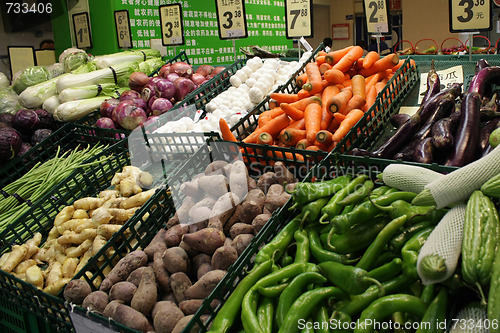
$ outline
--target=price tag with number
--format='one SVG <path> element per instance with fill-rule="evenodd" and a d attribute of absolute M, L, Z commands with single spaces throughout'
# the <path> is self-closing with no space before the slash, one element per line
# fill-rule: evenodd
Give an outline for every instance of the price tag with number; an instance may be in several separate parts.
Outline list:
<path fill-rule="evenodd" d="M 216 10 L 218 22 L 219 36 L 220 40 L 231 39 L 247 38 L 248 36 L 246 20 L 245 4 L 244 0 L 216 0 Z"/>
<path fill-rule="evenodd" d="M 184 40 L 182 14 L 182 8 L 180 3 L 173 4 L 163 5 L 159 7 L 160 11 L 160 19 L 162 30 L 162 45 L 167 46 L 184 45 Z"/>
<path fill-rule="evenodd" d="M 389 33 L 390 29 L 389 11 L 388 0 L 364 0 L 364 6 L 367 29 L 367 32 L 372 34 L 379 33 Z"/>
<path fill-rule="evenodd" d="M 74 30 L 76 40 L 76 44 L 78 48 L 92 48 L 91 30 L 90 32 L 89 16 L 87 12 L 83 12 L 81 13 L 77 13 L 72 16 L 73 20 Z"/>
<path fill-rule="evenodd" d="M 116 29 L 118 42 L 118 47 L 126 49 L 132 47 L 132 41 L 130 25 L 129 14 L 128 10 L 114 11 Z"/>
<path fill-rule="evenodd" d="M 286 37 L 290 39 L 294 38 L 305 37 L 313 37 L 312 12 L 312 0 L 286 0 L 285 3 Z"/>
<path fill-rule="evenodd" d="M 492 26 L 492 21 L 491 17 L 492 9 L 492 2 L 488 0 L 449 0 L 449 12 L 450 32 L 460 32 L 484 30 L 491 30 Z"/>

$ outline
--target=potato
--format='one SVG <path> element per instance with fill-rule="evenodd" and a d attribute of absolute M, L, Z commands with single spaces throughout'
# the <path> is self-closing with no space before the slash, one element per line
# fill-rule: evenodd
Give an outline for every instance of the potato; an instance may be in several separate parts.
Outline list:
<path fill-rule="evenodd" d="M 83 279 L 77 279 L 75 280 L 71 280 L 66 286 L 63 293 L 64 299 L 69 302 L 74 304 L 81 305 L 83 301 L 92 291 L 88 283 Z"/>
<path fill-rule="evenodd" d="M 182 183 L 179 188 L 181 192 L 182 193 L 188 197 L 197 198 L 202 192 L 198 184 L 198 178 L 187 182 Z"/>
<path fill-rule="evenodd" d="M 278 182 L 282 185 L 285 183 L 293 183 L 297 181 L 295 177 L 286 167 L 281 161 L 277 161 L 274 166 L 275 174 L 278 180 Z"/>
<path fill-rule="evenodd" d="M 178 212 L 176 212 L 173 217 L 170 218 L 167 223 L 165 227 L 168 230 L 174 226 L 177 225 L 179 225 L 180 221 L 179 222 L 179 217 L 177 213 Z"/>
<path fill-rule="evenodd" d="M 215 198 L 219 198 L 220 197 L 228 192 L 228 180 L 224 175 L 220 174 L 218 175 L 202 176 L 197 179 L 199 188 L 211 196 Z"/>
<path fill-rule="evenodd" d="M 219 282 L 220 282 L 227 272 L 223 270 L 214 270 L 209 272 L 204 275 L 193 285 L 186 289 L 184 295 L 186 299 L 202 299 L 208 297 L 208 296 Z"/>
<path fill-rule="evenodd" d="M 264 226 L 269 220 L 270 219 L 272 215 L 270 214 L 259 214 L 254 218 L 252 222 L 252 226 L 254 230 L 254 233 L 257 234 Z"/>
<path fill-rule="evenodd" d="M 35 254 L 38 252 L 40 243 L 41 243 L 42 236 L 40 232 L 36 232 L 33 237 L 26 242 L 26 244 L 28 248 L 28 250 L 25 256 L 25 260 L 30 258 Z"/>
<path fill-rule="evenodd" d="M 84 241 L 88 239 L 92 239 L 93 240 L 97 234 L 97 230 L 94 228 L 88 228 L 83 230 L 83 231 L 79 233 L 73 232 L 69 232 L 64 234 L 59 237 L 58 236 L 57 242 L 62 245 L 76 244 L 80 244 L 84 242 Z"/>
<path fill-rule="evenodd" d="M 14 273 L 17 274 L 22 274 L 26 272 L 26 270 L 32 266 L 36 265 L 38 263 L 33 259 L 27 259 L 18 264 L 14 270 Z"/>
<path fill-rule="evenodd" d="M 186 274 L 182 272 L 178 272 L 171 275 L 170 280 L 170 285 L 175 297 L 177 303 L 179 303 L 186 299 L 185 294 L 186 290 L 190 287 L 192 286 L 192 282 Z"/>
<path fill-rule="evenodd" d="M 148 245 L 144 250 L 144 251 L 148 257 L 149 262 L 154 260 L 154 256 L 156 252 L 163 253 L 167 248 L 167 246 L 164 239 L 166 232 L 166 230 L 162 228 L 158 232 Z"/>
<path fill-rule="evenodd" d="M 59 226 L 65 222 L 70 220 L 72 218 L 73 214 L 75 211 L 75 207 L 73 206 L 66 206 L 58 213 L 54 219 L 54 227 L 58 227 Z"/>
<path fill-rule="evenodd" d="M 237 236 L 241 234 L 249 234 L 254 232 L 253 226 L 245 223 L 235 223 L 231 228 L 229 234 L 230 232 L 230 237 L 233 239 Z"/>
<path fill-rule="evenodd" d="M 51 284 L 47 284 L 46 282 L 46 287 L 43 289 L 42 290 L 43 292 L 54 296 L 58 295 L 58 294 L 62 289 L 70 280 L 69 278 L 62 278 L 58 280 Z"/>
<path fill-rule="evenodd" d="M 179 307 L 184 314 L 184 315 L 188 315 L 195 314 L 201 306 L 204 301 L 204 299 L 190 299 L 192 300 L 187 300 L 180 303 Z M 213 300 L 210 304 L 211 309 L 215 309 L 220 302 L 218 300 Z"/>
<path fill-rule="evenodd" d="M 65 253 L 68 258 L 78 258 L 84 255 L 84 253 L 88 251 L 92 246 L 93 242 L 93 239 L 86 239 L 86 240 L 76 247 L 70 247 L 65 250 Z"/>
<path fill-rule="evenodd" d="M 95 291 L 91 293 L 83 300 L 82 307 L 91 311 L 95 311 L 102 314 L 104 311 L 109 302 L 108 294 L 102 291 Z"/>
<path fill-rule="evenodd" d="M 130 209 L 130 208 L 142 206 L 145 203 L 153 196 L 156 190 L 152 189 L 147 191 L 136 194 L 130 197 L 125 200 L 120 204 L 120 208 L 126 209 Z"/>
<path fill-rule="evenodd" d="M 162 259 L 165 267 L 169 273 L 173 273 L 180 272 L 188 273 L 190 266 L 189 261 L 189 257 L 185 250 L 180 247 L 172 247 L 164 251 Z"/>
<path fill-rule="evenodd" d="M 264 206 L 271 213 L 280 208 L 284 206 L 291 196 L 291 195 L 285 192 L 282 185 L 274 184 L 269 188 L 266 198 Z"/>
<path fill-rule="evenodd" d="M 93 210 L 98 208 L 108 200 L 106 198 L 102 198 L 86 197 L 88 198 L 84 198 L 77 200 L 73 203 L 74 209 L 80 209 L 88 211 L 89 210 Z"/>
<path fill-rule="evenodd" d="M 197 203 L 197 199 L 194 197 L 189 196 L 185 197 L 180 207 L 178 207 L 175 216 L 177 216 L 178 220 L 183 223 L 185 223 L 190 220 L 188 219 L 190 218 L 189 213 L 193 206 Z"/>
<path fill-rule="evenodd" d="M 189 215 L 190 220 L 195 223 L 198 222 L 202 221 L 207 220 L 211 217 L 212 209 L 216 201 L 212 198 L 211 197 L 207 197 L 203 199 L 194 204 L 189 211 L 188 215 Z"/>
<path fill-rule="evenodd" d="M 170 292 L 168 293 L 164 295 L 163 294 L 160 300 L 163 301 L 169 301 L 174 303 L 174 304 L 176 303 L 176 299 L 174 293 L 172 292 Z"/>
<path fill-rule="evenodd" d="M 225 161 L 217 160 L 219 161 L 214 161 L 209 164 L 208 165 L 205 169 L 204 174 L 208 176 L 214 174 L 222 174 L 224 170 L 224 166 L 225 167 L 229 164 Z"/>
<path fill-rule="evenodd" d="M 182 240 L 184 242 L 191 248 L 196 251 L 208 254 L 212 254 L 216 249 L 224 244 L 225 239 L 225 235 L 221 230 L 213 228 L 207 228 L 196 232 L 183 235 Z"/>
<path fill-rule="evenodd" d="M 215 228 L 218 229 L 223 230 L 224 226 L 224 222 L 218 217 L 210 217 L 208 221 L 207 227 L 211 228 Z"/>
<path fill-rule="evenodd" d="M 133 283 L 136 287 L 138 287 L 142 278 L 142 275 L 144 271 L 146 268 L 146 266 L 142 266 L 134 270 L 128 277 L 126 281 L 129 282 Z"/>
<path fill-rule="evenodd" d="M 114 300 L 115 301 L 110 301 L 106 306 L 103 311 L 103 315 L 106 317 L 112 318 L 114 315 L 115 311 L 119 304 L 120 305 L 124 303 L 122 301 Z"/>
<path fill-rule="evenodd" d="M 164 239 L 167 246 L 168 247 L 173 247 L 178 246 L 181 241 L 184 234 L 188 233 L 189 229 L 189 226 L 185 225 L 178 224 L 165 231 Z"/>
<path fill-rule="evenodd" d="M 233 239 L 233 246 L 236 250 L 239 257 L 242 253 L 248 246 L 251 242 L 255 235 L 251 234 L 240 234 Z"/>
<path fill-rule="evenodd" d="M 247 183 L 248 172 L 245 164 L 241 161 L 237 161 L 232 163 L 230 171 L 229 179 L 229 183 L 230 191 L 237 195 L 241 200 L 245 197 L 248 192 L 248 188 Z"/>
<path fill-rule="evenodd" d="M 241 204 L 237 206 L 233 214 L 224 225 L 223 229 L 224 231 L 224 233 L 228 234 L 230 230 L 231 227 L 236 223 L 241 223 L 242 206 Z"/>
<path fill-rule="evenodd" d="M 257 183 L 257 187 L 263 191 L 266 194 L 269 188 L 272 184 L 279 184 L 279 182 L 278 178 L 274 172 L 266 172 L 258 179 Z"/>
<path fill-rule="evenodd" d="M 156 304 L 165 303 L 162 306 L 158 305 L 158 309 L 155 309 L 152 317 L 155 330 L 156 333 L 170 333 L 178 322 L 178 321 L 184 317 L 183 313 L 174 303 L 170 302 L 160 302 Z"/>
<path fill-rule="evenodd" d="M 209 272 L 213 270 L 212 265 L 209 263 L 205 263 L 201 265 L 196 272 L 197 272 L 197 279 L 199 279 L 204 275 Z"/>
<path fill-rule="evenodd" d="M 210 217 L 211 218 L 217 217 L 224 223 L 229 219 L 234 212 L 236 207 L 240 202 L 239 197 L 235 194 L 231 192 L 228 192 L 219 197 L 219 198 L 215 203 L 212 210 Z"/>
<path fill-rule="evenodd" d="M 113 284 L 118 282 L 123 281 L 129 276 L 129 274 L 139 267 L 143 266 L 147 264 L 147 256 L 144 252 L 140 250 L 135 251 L 131 252 L 121 259 L 108 275 L 103 281 L 101 285 L 99 290 L 106 291 L 110 289 Z"/>
<path fill-rule="evenodd" d="M 129 304 L 132 299 L 132 298 L 137 290 L 137 287 L 133 283 L 125 281 L 122 281 L 117 283 L 112 286 L 109 292 L 109 300 L 111 301 L 115 300 L 119 300 L 123 302 L 125 304 Z"/>
<path fill-rule="evenodd" d="M 265 201 L 266 195 L 262 190 L 257 188 L 257 189 L 250 190 L 244 200 L 245 201 L 253 201 L 260 205 L 263 205 Z"/>
<path fill-rule="evenodd" d="M 76 273 L 76 269 L 78 265 L 79 259 L 75 258 L 67 258 L 63 264 L 62 267 L 63 277 L 68 278 L 72 278 Z"/>
<path fill-rule="evenodd" d="M 194 250 L 185 243 L 186 242 L 181 241 L 179 244 L 179 247 L 185 250 L 189 257 L 193 257 L 199 254 L 199 251 L 196 251 Z"/>
<path fill-rule="evenodd" d="M 192 267 L 191 265 L 192 270 L 191 271 L 196 273 L 201 265 L 206 263 L 210 264 L 211 262 L 211 258 L 210 256 L 206 254 L 200 253 L 192 258 L 191 263 L 192 261 Z"/>
<path fill-rule="evenodd" d="M 211 264 L 212 268 L 216 270 L 226 270 L 236 261 L 238 257 L 238 253 L 236 249 L 232 246 L 225 245 L 218 248 L 214 253 L 212 257 Z"/>
<path fill-rule="evenodd" d="M 169 301 L 158 301 L 154 306 L 151 312 L 151 317 L 154 318 L 158 312 L 163 311 L 169 310 L 173 308 L 178 308 L 178 307 L 175 302 Z"/>
<path fill-rule="evenodd" d="M 154 256 L 153 263 L 153 268 L 158 286 L 159 291 L 162 293 L 166 293 L 170 292 L 170 280 L 168 272 L 163 262 L 162 258 L 162 254 L 161 252 L 157 252 Z"/>
<path fill-rule="evenodd" d="M 37 266 L 35 265 L 28 268 L 25 273 L 26 277 L 26 282 L 33 284 L 36 288 L 43 289 L 44 283 L 44 278 L 41 269 Z"/>
<path fill-rule="evenodd" d="M 252 178 L 251 177 L 247 177 L 247 183 L 248 191 L 250 191 L 257 188 L 257 182 Z"/>
<path fill-rule="evenodd" d="M 142 278 L 136 292 L 135 292 L 131 301 L 131 307 L 136 310 L 147 316 L 150 312 L 157 301 L 158 293 L 156 281 L 153 268 L 148 266 L 144 271 Z"/>
<path fill-rule="evenodd" d="M 140 312 L 128 306 L 123 304 L 119 304 L 116 308 L 113 314 L 112 319 L 130 328 L 138 330 L 143 332 L 147 332 L 153 330 L 153 328 L 146 317 Z"/>
<path fill-rule="evenodd" d="M 193 233 L 195 232 L 206 228 L 208 224 L 208 220 L 204 220 L 196 223 L 190 223 L 189 226 L 189 233 Z"/>
<path fill-rule="evenodd" d="M 12 272 L 17 265 L 22 261 L 23 261 L 28 251 L 28 246 L 25 244 L 21 245 L 15 245 L 12 247 L 12 251 L 9 256 L 1 267 L 2 270 L 8 273 Z"/>
<path fill-rule="evenodd" d="M 47 286 L 55 283 L 63 277 L 62 268 L 62 264 L 59 262 L 55 261 L 50 264 L 48 268 L 44 271 L 45 277 L 45 287 Z"/>
<path fill-rule="evenodd" d="M 101 236 L 106 239 L 108 240 L 117 232 L 122 228 L 122 225 L 108 224 L 102 224 L 97 227 L 97 235 Z"/>

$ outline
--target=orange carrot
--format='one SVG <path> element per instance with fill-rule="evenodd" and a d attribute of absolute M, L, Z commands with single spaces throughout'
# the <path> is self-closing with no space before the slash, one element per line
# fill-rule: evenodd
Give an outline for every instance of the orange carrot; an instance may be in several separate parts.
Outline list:
<path fill-rule="evenodd" d="M 305 73 L 302 74 L 297 76 L 296 81 L 297 85 L 300 87 L 302 87 L 307 81 L 307 74 Z"/>
<path fill-rule="evenodd" d="M 306 138 L 306 130 L 303 130 L 291 128 L 288 128 L 284 130 L 280 136 L 280 141 L 289 146 L 295 146 L 297 143 L 299 141 Z"/>
<path fill-rule="evenodd" d="M 305 67 L 305 71 L 307 75 L 308 82 L 302 86 L 303 89 L 310 92 L 311 96 L 317 93 L 322 91 L 323 87 L 321 74 L 318 66 L 317 63 L 311 62 L 313 63 L 308 63 Z"/>
<path fill-rule="evenodd" d="M 377 96 L 379 92 L 382 91 L 382 90 L 385 86 L 385 82 L 384 84 L 381 80 L 381 82 L 377 82 L 375 85 L 376 90 L 376 94 Z"/>
<path fill-rule="evenodd" d="M 306 139 L 301 139 L 303 140 L 299 140 L 295 146 L 295 148 L 300 149 L 306 149 L 310 144 L 310 142 Z"/>
<path fill-rule="evenodd" d="M 304 156 L 300 154 L 294 154 L 290 152 L 268 150 L 267 152 L 267 156 L 280 159 L 291 160 L 304 161 Z"/>
<path fill-rule="evenodd" d="M 358 95 L 353 95 L 351 99 L 348 102 L 345 109 L 341 111 L 340 112 L 345 115 L 346 115 L 353 109 L 361 109 L 365 106 L 366 102 L 365 98 L 362 97 Z"/>
<path fill-rule="evenodd" d="M 363 98 L 364 100 L 365 96 L 365 80 L 363 76 L 361 75 L 356 75 L 351 79 L 352 85 L 351 83 L 353 95 L 357 95 Z"/>
<path fill-rule="evenodd" d="M 256 142 L 257 138 L 261 133 L 266 132 L 273 136 L 277 135 L 285 128 L 289 125 L 290 119 L 285 113 L 281 115 L 272 119 L 261 127 L 258 128 L 252 133 L 243 140 L 243 142 L 248 143 L 252 143 Z"/>
<path fill-rule="evenodd" d="M 363 63 L 363 68 L 368 68 L 376 61 L 380 59 L 380 54 L 374 51 L 371 51 L 365 56 L 364 60 L 365 59 Z"/>
<path fill-rule="evenodd" d="M 299 100 L 301 100 L 310 96 L 312 95 L 307 91 L 303 89 L 301 89 L 297 94 Z"/>
<path fill-rule="evenodd" d="M 330 132 L 326 130 L 322 130 L 318 132 L 316 136 L 316 140 L 320 143 L 325 145 L 329 145 L 333 142 L 332 137 L 334 135 Z"/>
<path fill-rule="evenodd" d="M 347 72 L 360 57 L 362 57 L 363 53 L 363 49 L 359 46 L 354 46 L 353 48 L 349 50 L 347 54 L 338 61 L 332 68 L 337 69 L 343 72 Z"/>
<path fill-rule="evenodd" d="M 319 50 L 317 55 L 320 56 L 326 56 L 327 54 L 327 52 L 323 50 Z"/>
<path fill-rule="evenodd" d="M 330 123 L 332 118 L 332 114 L 327 110 L 326 105 L 327 105 L 326 101 L 330 100 L 332 97 L 339 93 L 339 90 L 337 86 L 327 86 L 323 91 L 321 99 L 322 99 L 322 112 L 321 129 L 326 129 Z"/>
<path fill-rule="evenodd" d="M 382 75 L 385 77 L 386 74 L 383 72 L 379 72 L 367 77 L 365 77 L 365 87 L 377 83 L 375 82 L 379 82 L 381 78 L 381 74 Z"/>
<path fill-rule="evenodd" d="M 351 50 L 354 46 L 348 46 L 346 48 L 330 52 L 326 55 L 325 60 L 327 62 L 333 66 L 335 64 Z"/>
<path fill-rule="evenodd" d="M 317 65 L 320 66 L 324 63 L 325 63 L 325 59 L 326 55 L 318 55 L 315 60 L 316 60 Z"/>
<path fill-rule="evenodd" d="M 347 103 L 352 96 L 352 94 L 351 90 L 347 89 L 345 89 L 340 92 L 331 98 L 327 101 L 326 100 L 327 105 L 326 107 L 329 112 L 334 113 L 338 112 L 342 110 L 346 107 Z"/>
<path fill-rule="evenodd" d="M 359 70 L 363 68 L 364 58 L 359 58 L 353 66 L 353 67 L 355 70 Z"/>
<path fill-rule="evenodd" d="M 366 103 L 364 106 L 363 110 L 366 112 L 375 102 L 377 95 L 376 87 L 374 84 L 367 93 L 366 98 Z"/>
<path fill-rule="evenodd" d="M 314 103 L 310 103 L 306 108 L 304 112 L 304 116 L 306 129 L 306 137 L 311 143 L 314 142 L 317 133 L 320 129 L 321 125 L 322 109 L 321 105 Z"/>
<path fill-rule="evenodd" d="M 333 69 L 333 68 L 324 72 L 324 78 L 328 83 L 333 84 L 337 84 L 341 83 L 345 81 L 345 78 L 344 73 L 337 69 Z"/>
<path fill-rule="evenodd" d="M 362 110 L 357 109 L 353 109 L 348 113 L 346 117 L 341 123 L 339 127 L 335 132 L 332 138 L 333 141 L 338 142 L 342 140 L 348 133 L 355 124 L 363 117 L 364 113 Z"/>
<path fill-rule="evenodd" d="M 346 115 L 344 115 L 340 113 L 335 113 L 334 116 L 334 118 L 339 124 L 340 125 L 342 121 L 346 118 Z"/>
<path fill-rule="evenodd" d="M 333 118 L 326 130 L 332 133 L 339 127 L 340 123 L 334 116 Z M 344 117 L 345 119 L 345 116 Z"/>
<path fill-rule="evenodd" d="M 397 65 L 399 61 L 399 58 L 397 54 L 393 53 L 392 53 L 376 61 L 368 68 L 364 68 L 358 72 L 360 74 L 366 77 L 381 71 L 388 69 L 390 69 Z"/>
<path fill-rule="evenodd" d="M 394 72 L 395 72 L 404 64 L 405 60 L 406 59 L 400 59 L 398 63 L 399 64 L 397 64 L 393 67 L 390 69 Z"/>
<path fill-rule="evenodd" d="M 298 101 L 299 99 L 297 95 L 298 94 L 294 94 L 282 93 L 274 92 L 270 94 L 270 98 L 275 100 L 279 102 L 280 103 L 290 103 Z"/>
<path fill-rule="evenodd" d="M 259 144 L 264 144 L 271 145 L 274 143 L 274 139 L 273 138 L 270 134 L 266 132 L 262 132 L 258 137 L 256 143 Z"/>
<path fill-rule="evenodd" d="M 285 128 L 287 129 L 296 129 L 305 130 L 305 120 L 303 117 L 301 120 L 295 121 Z"/>
<path fill-rule="evenodd" d="M 300 100 L 296 102 L 290 103 L 289 104 L 298 109 L 303 111 L 306 109 L 307 105 L 313 103 L 320 104 L 321 106 L 322 101 L 320 100 L 322 99 L 315 96 L 311 96 Z"/>
<path fill-rule="evenodd" d="M 324 63 L 320 65 L 319 68 L 321 74 L 324 75 L 324 73 L 328 70 L 332 68 L 332 66 L 331 65 L 327 63 Z"/>
<path fill-rule="evenodd" d="M 274 100 L 270 100 L 269 103 L 269 108 L 272 109 L 278 107 L 279 107 L 279 105 L 280 103 Z"/>
<path fill-rule="evenodd" d="M 315 145 L 311 145 L 311 146 L 306 147 L 306 150 L 313 151 L 317 151 L 321 150 L 319 146 Z"/>
<path fill-rule="evenodd" d="M 223 140 L 227 141 L 238 142 L 238 141 L 233 134 L 230 129 L 227 123 L 224 118 L 220 118 L 219 121 L 219 126 L 221 131 L 222 137 Z"/>
<path fill-rule="evenodd" d="M 348 79 L 350 80 L 346 80 L 341 84 L 345 87 L 343 88 L 351 87 L 352 83 L 352 79 Z"/>
<path fill-rule="evenodd" d="M 271 120 L 283 114 L 285 112 L 280 108 L 282 107 L 278 107 L 273 109 L 262 112 L 259 116 L 258 122 L 258 126 L 261 127 Z"/>
<path fill-rule="evenodd" d="M 304 118 L 304 112 L 294 107 L 287 103 L 282 103 L 280 107 L 281 107 L 284 112 L 291 118 L 296 121 L 301 119 Z"/>

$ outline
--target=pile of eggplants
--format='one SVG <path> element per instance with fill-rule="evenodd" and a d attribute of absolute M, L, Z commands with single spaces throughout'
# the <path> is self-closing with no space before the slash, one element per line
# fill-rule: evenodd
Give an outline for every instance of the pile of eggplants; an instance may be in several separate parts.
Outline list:
<path fill-rule="evenodd" d="M 496 111 L 498 107 L 496 94 L 493 94 L 493 84 L 500 84 L 500 66 L 491 66 L 482 58 L 476 65 L 476 73 L 471 82 L 468 92 L 462 93 L 461 84 L 453 84 L 448 88 L 441 91 L 440 80 L 434 68 L 433 62 L 427 78 L 427 90 L 419 108 L 414 115 L 394 114 L 390 120 L 392 125 L 397 128 L 396 132 L 384 143 L 377 149 L 372 152 L 356 148 L 351 151 L 352 155 L 366 155 L 378 158 L 392 159 L 425 163 L 436 163 L 448 166 L 461 167 L 487 154 L 491 149 L 489 142 L 489 137 L 492 131 L 500 125 L 500 113 Z"/>

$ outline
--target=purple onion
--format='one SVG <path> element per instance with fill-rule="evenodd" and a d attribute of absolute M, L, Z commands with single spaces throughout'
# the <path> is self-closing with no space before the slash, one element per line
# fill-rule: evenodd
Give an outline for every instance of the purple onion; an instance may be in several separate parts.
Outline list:
<path fill-rule="evenodd" d="M 148 103 L 141 98 L 136 98 L 138 99 L 133 99 L 132 102 L 137 106 L 145 110 L 148 109 Z"/>
<path fill-rule="evenodd" d="M 119 124 L 125 129 L 129 130 L 133 130 L 147 119 L 147 116 L 144 110 L 140 108 L 133 104 L 128 104 L 123 107 L 115 109 L 116 116 Z"/>
<path fill-rule="evenodd" d="M 166 79 L 172 82 L 176 80 L 174 79 L 176 79 L 180 77 L 177 73 L 169 73 L 166 75 Z"/>
<path fill-rule="evenodd" d="M 118 119 L 118 113 L 119 113 L 121 109 L 125 108 L 125 106 L 130 105 L 134 105 L 133 101 L 131 100 L 127 100 L 125 101 L 121 101 L 114 109 L 112 113 L 110 118 L 112 119 L 115 124 L 119 124 Z"/>
<path fill-rule="evenodd" d="M 37 128 L 40 129 L 52 129 L 54 124 L 54 120 L 52 116 L 52 115 L 45 110 L 41 109 L 38 109 L 34 112 L 38 115 L 39 121 Z"/>
<path fill-rule="evenodd" d="M 115 124 L 111 118 L 105 117 L 103 117 L 99 119 L 95 122 L 96 127 L 110 129 L 116 129 L 116 128 Z"/>
<path fill-rule="evenodd" d="M 145 85 L 145 86 L 141 92 L 141 97 L 144 101 L 148 102 L 152 97 L 156 96 L 156 94 L 155 85 L 149 83 Z"/>
<path fill-rule="evenodd" d="M 0 113 L 0 122 L 8 123 L 10 126 L 13 121 L 14 117 L 14 115 L 13 114 L 5 113 Z"/>
<path fill-rule="evenodd" d="M 151 108 L 152 114 L 152 115 L 157 116 L 158 116 L 165 113 L 173 107 L 172 103 L 167 99 L 163 98 L 157 98 L 153 103 Z"/>
<path fill-rule="evenodd" d="M 148 84 L 150 84 L 154 86 L 159 80 L 163 79 L 163 78 L 159 76 L 155 76 L 155 77 L 150 78 L 148 82 Z"/>
<path fill-rule="evenodd" d="M 21 147 L 18 152 L 17 155 L 18 156 L 22 156 L 28 152 L 32 147 L 32 145 L 28 143 L 24 142 L 22 142 Z"/>
<path fill-rule="evenodd" d="M 184 77 L 180 77 L 174 81 L 175 93 L 174 97 L 179 101 L 184 99 L 187 95 L 195 89 L 195 84 L 189 79 Z"/>
<path fill-rule="evenodd" d="M 120 101 L 128 100 L 132 100 L 137 98 L 141 98 L 141 94 L 138 92 L 134 90 L 126 90 L 128 91 L 124 91 L 120 96 Z"/>
<path fill-rule="evenodd" d="M 150 98 L 148 102 L 148 108 L 151 112 L 152 108 L 152 105 L 154 102 L 158 97 L 154 96 Z"/>
<path fill-rule="evenodd" d="M 120 100 L 118 99 L 112 98 L 114 99 L 109 99 L 103 102 L 100 107 L 100 114 L 102 117 L 106 117 L 111 118 L 113 112 L 116 107 L 120 102 Z"/>
<path fill-rule="evenodd" d="M 155 86 L 156 94 L 159 97 L 169 99 L 173 97 L 176 92 L 176 89 L 173 83 L 166 79 L 161 79 L 161 80 L 157 82 Z"/>
<path fill-rule="evenodd" d="M 12 123 L 13 127 L 22 133 L 31 133 L 38 128 L 39 120 L 38 115 L 34 111 L 25 109 L 20 109 L 15 115 Z"/>

